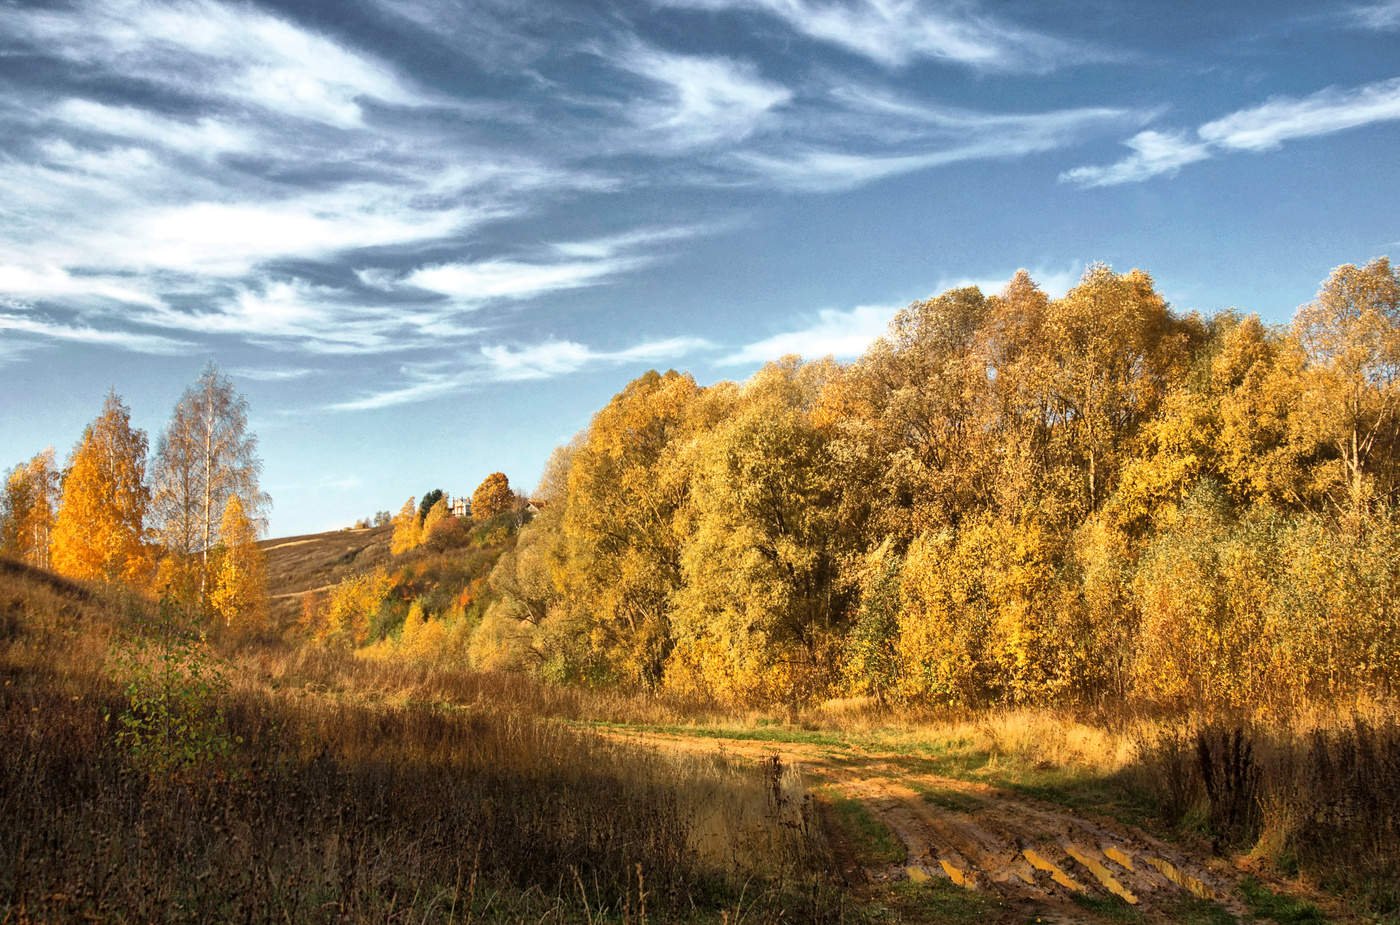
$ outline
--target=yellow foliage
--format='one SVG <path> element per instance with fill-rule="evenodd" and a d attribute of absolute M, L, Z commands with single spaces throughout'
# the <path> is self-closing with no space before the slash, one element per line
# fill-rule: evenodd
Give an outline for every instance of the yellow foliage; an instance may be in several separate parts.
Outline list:
<path fill-rule="evenodd" d="M 266 629 L 267 617 L 266 563 L 264 554 L 257 544 L 256 528 L 245 512 L 240 497 L 235 494 L 230 496 L 222 516 L 220 529 L 221 545 L 218 549 L 208 593 L 210 609 L 216 621 L 225 629 L 239 636 L 254 635 Z"/>
<path fill-rule="evenodd" d="M 487 476 L 473 492 L 471 503 L 471 513 L 474 520 L 483 521 L 511 510 L 515 504 L 515 497 L 506 475 L 500 472 L 494 472 Z"/>
<path fill-rule="evenodd" d="M 52 531 L 50 560 L 55 571 L 79 579 L 119 581 L 144 589 L 151 580 L 154 560 L 146 541 L 145 520 L 150 498 L 145 481 L 147 439 L 144 431 L 131 429 L 129 410 L 113 391 L 108 395 L 101 415 L 87 428 L 71 459 L 63 481 L 62 498 Z"/>
<path fill-rule="evenodd" d="M 422 542 L 422 532 L 419 524 L 415 497 L 410 497 L 405 503 L 398 514 L 392 519 L 393 529 L 390 546 L 392 554 L 397 555 L 417 547 Z"/>
<path fill-rule="evenodd" d="M 382 568 L 348 577 L 330 589 L 324 602 L 312 619 L 314 637 L 318 642 L 354 648 L 363 645 L 368 639 L 371 619 L 379 610 L 388 596 L 393 582 Z"/>

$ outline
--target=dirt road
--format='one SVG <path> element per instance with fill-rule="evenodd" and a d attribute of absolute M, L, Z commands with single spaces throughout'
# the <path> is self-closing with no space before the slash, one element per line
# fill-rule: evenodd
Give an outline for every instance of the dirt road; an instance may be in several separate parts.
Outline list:
<path fill-rule="evenodd" d="M 907 857 L 902 864 L 863 870 L 867 884 L 897 880 L 945 880 L 964 888 L 998 896 L 1005 921 L 1077 922 L 1178 921 L 1191 897 L 1212 902 L 1219 917 L 1247 915 L 1234 889 L 1239 873 L 1222 860 L 1205 857 L 1114 821 L 1073 812 L 983 785 L 911 769 L 907 757 L 815 745 L 613 730 L 605 734 L 672 753 L 723 753 L 735 757 L 796 763 L 809 781 L 827 782 L 842 795 L 859 801 L 902 842 Z"/>

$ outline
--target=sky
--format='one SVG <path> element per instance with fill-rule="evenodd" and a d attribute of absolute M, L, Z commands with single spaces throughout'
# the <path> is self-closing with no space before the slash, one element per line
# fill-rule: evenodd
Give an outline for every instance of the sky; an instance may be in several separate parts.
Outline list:
<path fill-rule="evenodd" d="M 1177 311 L 1239 308 L 1284 323 L 1337 265 L 1400 252 L 1400 0 L 1370 3 L 846 0 L 308 0 L 304 3 L 87 1 L 0 3 L 0 469 L 52 445 L 63 458 L 114 387 L 154 444 L 181 392 L 214 360 L 247 398 L 263 461 L 272 536 L 333 529 L 436 487 L 463 494 L 496 469 L 531 488 L 552 448 L 570 439 L 627 381 L 650 368 L 691 370 L 702 383 L 742 377 L 784 353 L 855 358 L 903 305 L 964 283 L 997 292 L 1018 267 L 1059 296 L 1094 262 L 1147 269 Z"/>

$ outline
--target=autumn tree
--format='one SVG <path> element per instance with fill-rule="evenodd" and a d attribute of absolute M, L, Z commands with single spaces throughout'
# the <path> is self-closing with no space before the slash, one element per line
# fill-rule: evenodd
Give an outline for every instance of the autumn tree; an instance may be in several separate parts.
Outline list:
<path fill-rule="evenodd" d="M 151 498 L 145 482 L 147 442 L 145 431 L 130 427 L 130 411 L 113 390 L 107 396 L 101 414 L 88 426 L 70 458 L 62 483 L 62 495 L 51 537 L 51 565 L 56 571 L 74 578 L 122 582 L 142 587 L 149 581 L 152 558 L 146 542 L 145 522 Z"/>
<path fill-rule="evenodd" d="M 731 414 L 692 446 L 690 495 L 683 513 L 682 587 L 672 596 L 677 655 L 669 680 L 729 699 L 753 703 L 782 703 L 790 708 L 831 688 L 838 678 L 837 638 L 847 599 L 836 579 L 845 535 L 835 524 L 837 485 L 823 434 L 813 425 L 810 414 L 831 367 L 823 363 L 804 366 L 791 358 L 765 367 L 745 388 Z"/>
<path fill-rule="evenodd" d="M 500 472 L 494 472 L 487 476 L 474 491 L 471 500 L 471 512 L 474 520 L 484 521 L 513 509 L 516 503 L 514 493 L 511 488 L 507 476 Z"/>
<path fill-rule="evenodd" d="M 266 562 L 264 553 L 257 545 L 257 529 L 245 512 L 239 496 L 232 493 L 226 503 L 221 519 L 219 534 L 222 540 L 216 550 L 215 563 L 209 591 L 209 605 L 215 620 L 226 630 L 238 636 L 253 635 L 265 629 L 267 620 Z"/>
<path fill-rule="evenodd" d="M 1120 275 L 1102 264 L 1088 269 L 1080 283 L 1063 298 L 1050 302 L 1046 323 L 1051 418 L 1054 423 L 1053 451 L 1080 517 L 1092 512 L 1113 492 L 1120 469 L 1141 427 L 1156 414 L 1172 380 L 1184 370 L 1192 343 L 1201 336 L 1198 323 L 1172 315 L 1149 275 L 1137 269 Z"/>
<path fill-rule="evenodd" d="M 50 539 L 58 498 L 60 475 L 55 466 L 53 449 L 47 449 L 13 468 L 6 474 L 3 493 L 0 497 L 0 553 L 41 568 L 49 567 Z"/>
<path fill-rule="evenodd" d="M 258 486 L 262 463 L 257 453 L 257 438 L 247 428 L 247 402 L 213 363 L 208 364 L 197 381 L 184 392 L 158 442 L 153 474 L 153 506 L 157 528 L 166 551 L 183 567 L 195 570 L 200 596 L 206 595 L 211 573 L 210 554 L 220 540 L 221 518 L 231 496 L 237 496 L 247 517 L 257 525 L 270 501 Z"/>
<path fill-rule="evenodd" d="M 671 626 L 672 596 L 681 586 L 682 539 L 676 532 L 675 517 L 690 487 L 683 449 L 689 437 L 702 432 L 710 418 L 702 391 L 688 374 L 650 372 L 632 381 L 596 415 L 572 455 L 568 473 L 568 491 L 561 524 L 567 555 L 561 578 L 563 593 L 579 622 L 589 662 L 579 670 L 639 686 L 653 687 L 660 684 L 673 641 Z"/>
<path fill-rule="evenodd" d="M 392 580 L 383 568 L 350 576 L 331 588 L 323 599 L 317 601 L 311 613 L 304 614 L 303 619 L 316 641 L 336 647 L 353 648 L 364 645 L 369 640 L 371 620 L 379 611 L 388 597 L 392 587 Z"/>
<path fill-rule="evenodd" d="M 1307 355 L 1309 365 L 1303 393 L 1302 414 L 1310 431 L 1329 448 L 1334 463 L 1319 466 L 1314 478 L 1320 486 L 1336 485 L 1338 500 L 1353 512 L 1361 512 L 1375 499 L 1393 501 L 1400 490 L 1400 275 L 1384 257 L 1364 266 L 1345 265 L 1336 269 L 1313 301 L 1299 310 L 1294 322 L 1294 330 Z"/>
<path fill-rule="evenodd" d="M 426 513 L 421 524 L 420 537 L 420 542 L 427 542 L 435 532 L 453 520 L 446 499 L 440 495 Z"/>
<path fill-rule="evenodd" d="M 398 555 L 420 545 L 422 534 L 415 498 L 410 497 L 392 519 L 393 529 L 390 544 L 391 554 Z"/>
<path fill-rule="evenodd" d="M 470 655 L 475 667 L 490 669 L 540 669 L 551 657 L 560 673 L 587 660 L 565 649 L 581 648 L 579 635 L 574 633 L 563 589 L 568 560 L 562 526 L 563 513 L 568 495 L 568 476 L 575 448 L 571 443 L 553 451 L 534 495 L 545 503 L 543 509 L 519 534 L 514 545 L 500 556 L 487 579 L 493 598 L 471 640 Z"/>

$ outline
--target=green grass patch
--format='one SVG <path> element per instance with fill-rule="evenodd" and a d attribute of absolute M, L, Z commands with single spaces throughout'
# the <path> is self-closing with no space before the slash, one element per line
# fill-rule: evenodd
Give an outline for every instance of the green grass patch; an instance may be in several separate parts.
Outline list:
<path fill-rule="evenodd" d="M 627 732 L 653 733 L 685 736 L 689 737 L 817 745 L 846 748 L 850 745 L 846 737 L 829 732 L 766 726 L 748 728 L 655 724 L 625 723 L 586 720 L 570 722 L 570 725 Z"/>
<path fill-rule="evenodd" d="M 1116 896 L 1095 896 L 1082 893 L 1073 893 L 1070 898 L 1079 906 L 1105 919 L 1123 922 L 1144 922 L 1144 914 L 1137 908 L 1128 904 Z"/>
<path fill-rule="evenodd" d="M 1240 892 L 1255 918 L 1269 920 L 1285 925 L 1306 925 L 1326 922 L 1326 918 L 1319 909 L 1310 902 L 1276 893 L 1253 878 L 1249 876 L 1240 882 Z"/>
<path fill-rule="evenodd" d="M 921 923 L 945 925 L 970 925 L 1004 918 L 1007 908 L 1004 902 L 994 896 L 961 888 L 944 879 L 933 879 L 923 882 L 901 881 L 884 890 L 879 900 L 868 907 L 870 920 L 906 923 Z"/>
<path fill-rule="evenodd" d="M 925 784 L 917 781 L 909 781 L 909 786 L 921 795 L 923 800 L 931 805 L 947 810 L 964 813 L 972 813 L 986 806 L 985 800 L 959 791 Z"/>
<path fill-rule="evenodd" d="M 1165 908 L 1169 921 L 1183 925 L 1232 925 L 1239 920 L 1217 902 L 1192 896 L 1185 896 Z"/>
<path fill-rule="evenodd" d="M 867 806 L 859 800 L 844 796 L 830 787 L 825 787 L 817 793 L 828 813 L 833 830 L 833 837 L 847 847 L 853 860 L 864 868 L 885 867 L 904 863 L 907 854 L 904 846 L 890 829 L 871 814 Z"/>

